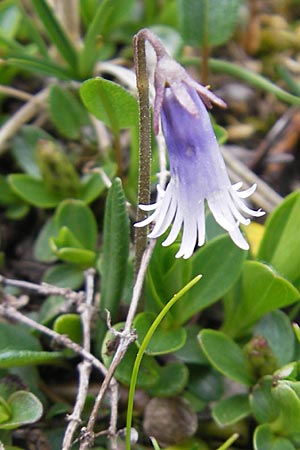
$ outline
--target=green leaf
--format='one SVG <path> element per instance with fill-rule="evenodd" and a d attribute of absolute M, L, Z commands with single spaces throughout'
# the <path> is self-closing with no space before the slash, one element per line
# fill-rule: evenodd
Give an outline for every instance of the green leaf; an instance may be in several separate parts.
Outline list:
<path fill-rule="evenodd" d="M 96 253 L 90 250 L 64 247 L 65 248 L 60 248 L 56 250 L 56 254 L 58 258 L 64 261 L 75 264 L 82 267 L 82 269 L 92 267 L 94 266 L 96 257 Z"/>
<path fill-rule="evenodd" d="M 137 386 L 142 389 L 147 389 L 156 384 L 160 378 L 159 367 L 153 356 L 144 355 L 139 373 L 138 375 Z M 118 366 L 115 375 L 116 379 L 129 387 L 131 381 L 132 371 L 138 350 L 137 346 L 135 344 L 131 344 L 128 348 L 121 362 Z M 115 348 L 115 344 L 118 344 L 116 337 L 112 335 L 110 331 L 108 331 L 103 341 L 101 355 L 106 368 L 110 366 L 113 356 L 113 352 L 109 349 Z M 113 326 L 117 330 L 124 328 L 124 323 L 119 323 Z"/>
<path fill-rule="evenodd" d="M 11 416 L 9 420 L 5 423 L 1 423 L 0 426 L 1 429 L 13 429 L 23 425 L 33 423 L 39 420 L 43 413 L 43 408 L 42 404 L 38 398 L 30 392 L 24 391 L 18 391 L 11 395 L 8 401 L 11 411 Z"/>
<path fill-rule="evenodd" d="M 282 311 L 276 310 L 262 318 L 255 327 L 255 334 L 264 336 L 267 340 L 270 347 L 278 362 L 279 366 L 282 366 L 292 361 L 295 350 L 295 335 L 289 319 Z"/>
<path fill-rule="evenodd" d="M 241 0 L 178 0 L 179 13 L 181 33 L 183 37 L 185 44 L 197 47 L 201 47 L 219 45 L 225 43 L 230 37 L 237 22 L 239 8 L 242 2 Z"/>
<path fill-rule="evenodd" d="M 51 238 L 57 235 L 58 231 L 56 224 L 53 216 L 47 220 L 41 229 L 36 240 L 34 244 L 34 257 L 39 261 L 49 263 L 54 261 L 58 258 L 54 255 L 50 245 L 50 238 Z"/>
<path fill-rule="evenodd" d="M 7 402 L 1 397 L 0 398 L 0 429 L 1 427 L 1 423 L 5 422 L 10 418 L 11 414 L 10 408 Z"/>
<path fill-rule="evenodd" d="M 102 121 L 116 133 L 122 129 L 138 125 L 138 107 L 137 100 L 127 91 L 119 85 L 113 82 L 100 78 L 95 78 L 86 81 L 81 85 L 80 92 L 83 102 L 87 109 L 100 120 Z"/>
<path fill-rule="evenodd" d="M 106 202 L 105 210 L 103 234 L 103 247 L 101 259 L 101 309 L 103 313 L 107 309 L 109 310 L 113 319 L 115 318 L 119 307 L 126 276 L 127 264 L 129 249 L 129 222 L 126 207 L 125 197 L 123 192 L 121 180 L 116 177 L 109 191 Z"/>
<path fill-rule="evenodd" d="M 12 174 L 8 176 L 8 181 L 12 189 L 18 196 L 32 205 L 42 208 L 52 208 L 56 206 L 62 199 L 60 195 L 56 193 L 47 190 L 43 181 L 26 174 Z"/>
<path fill-rule="evenodd" d="M 254 450 L 296 450 L 296 448 L 291 441 L 285 438 L 274 435 L 271 431 L 269 424 L 267 424 L 258 426 L 255 430 L 253 439 L 254 443 Z"/>
<path fill-rule="evenodd" d="M 273 376 L 268 375 L 263 377 L 255 387 L 249 397 L 252 411 L 256 420 L 260 423 L 270 422 L 274 421 L 278 414 L 278 405 L 273 397 L 271 392 L 273 381 Z"/>
<path fill-rule="evenodd" d="M 64 59 L 75 72 L 77 63 L 77 55 L 75 49 L 64 30 L 57 19 L 53 11 L 48 4 L 46 0 L 32 0 L 33 5 L 40 19 L 44 26 L 47 33 L 61 55 Z"/>
<path fill-rule="evenodd" d="M 185 328 L 187 336 L 185 344 L 173 354 L 181 361 L 190 364 L 207 365 L 208 363 L 207 359 L 199 345 L 197 338 L 200 330 L 200 326 L 196 325 L 189 324 Z"/>
<path fill-rule="evenodd" d="M 187 367 L 183 364 L 178 362 L 173 362 L 159 368 L 160 377 L 158 381 L 155 385 L 150 387 L 147 391 L 151 396 L 156 397 L 170 397 L 175 396 L 181 393 L 185 387 L 187 383 L 188 379 L 188 371 Z"/>
<path fill-rule="evenodd" d="M 98 230 L 97 223 L 91 209 L 80 200 L 69 199 L 62 202 L 57 209 L 54 219 L 57 229 L 68 228 L 69 230 L 80 243 L 84 249 L 94 251 L 96 247 Z"/>
<path fill-rule="evenodd" d="M 93 173 L 82 177 L 78 195 L 78 198 L 84 202 L 84 203 L 88 204 L 94 201 L 107 187 L 99 173 Z M 116 174 L 117 168 L 116 164 L 109 163 L 109 164 L 103 166 L 102 168 L 104 172 L 109 178 L 109 179 L 113 178 Z"/>
<path fill-rule="evenodd" d="M 36 149 L 38 144 L 40 140 L 52 141 L 55 142 L 52 136 L 40 128 L 32 125 L 26 125 L 28 126 L 23 126 L 21 132 L 14 138 L 12 151 L 18 165 L 22 168 L 24 172 L 33 177 L 37 178 L 41 178 L 41 174 L 38 166 L 36 160 Z"/>
<path fill-rule="evenodd" d="M 172 329 L 165 326 L 163 321 L 157 328 L 149 343 L 144 353 L 154 355 L 159 355 L 173 352 L 177 350 L 183 346 L 185 342 L 186 338 L 186 330 L 183 328 L 178 328 Z M 144 312 L 137 315 L 134 321 L 134 328 L 136 329 L 138 337 L 137 343 L 139 346 L 142 342 L 148 330 L 152 324 L 156 317 L 156 314 Z"/>
<path fill-rule="evenodd" d="M 221 298 L 230 288 L 237 279 L 241 271 L 243 262 L 248 252 L 240 250 L 237 246 L 233 244 L 229 236 L 224 235 L 210 241 L 202 248 L 197 251 L 191 259 L 192 269 L 189 280 L 197 274 L 201 272 L 202 276 L 201 283 L 197 284 L 186 296 L 178 301 L 174 307 L 172 312 L 176 323 L 184 323 L 196 313 L 206 308 Z M 170 298 L 170 292 L 168 294 L 165 298 Z"/>
<path fill-rule="evenodd" d="M 31 334 L 29 329 L 19 325 L 13 325 L 8 323 L 0 322 L 0 355 L 5 352 L 12 350 L 26 350 L 39 351 L 41 350 L 41 346 L 38 340 Z"/>
<path fill-rule="evenodd" d="M 213 418 L 220 427 L 229 426 L 239 421 L 248 416 L 251 412 L 251 408 L 249 403 L 248 394 L 238 394 L 219 401 L 213 408 L 212 413 Z"/>
<path fill-rule="evenodd" d="M 74 265 L 62 263 L 49 268 L 45 273 L 43 277 L 43 281 L 56 286 L 65 287 L 73 289 L 78 289 L 83 284 L 84 280 L 84 275 L 81 267 Z"/>
<path fill-rule="evenodd" d="M 272 389 L 272 394 L 279 407 L 279 415 L 270 425 L 272 431 L 276 434 L 283 436 L 288 437 L 299 445 L 300 443 L 300 431 L 299 427 L 300 419 L 300 400 L 296 393 L 288 383 L 283 380 L 279 380 Z"/>
<path fill-rule="evenodd" d="M 6 2 L 8 1 L 0 3 L 0 34 L 9 39 L 13 39 L 16 35 L 19 29 L 20 24 L 22 17 L 21 12 L 18 6 L 12 2 Z"/>
<path fill-rule="evenodd" d="M 55 364 L 62 359 L 62 353 L 58 352 L 36 351 L 24 350 L 9 350 L 0 352 L 0 368 L 7 368 L 25 366 L 29 366 L 45 364 Z"/>
<path fill-rule="evenodd" d="M 269 217 L 266 223 L 266 228 L 262 242 L 258 252 L 257 258 L 269 263 L 280 273 L 298 286 L 300 283 L 300 235 L 298 225 L 300 221 L 300 192 L 296 191 L 288 196 L 274 211 Z"/>
<path fill-rule="evenodd" d="M 218 401 L 222 397 L 224 393 L 224 379 L 222 375 L 212 367 L 207 365 L 203 366 L 199 366 L 191 365 L 189 368 L 189 382 L 187 387 L 188 391 L 207 404 L 210 402 Z"/>
<path fill-rule="evenodd" d="M 298 300 L 300 295 L 298 290 L 290 283 L 285 279 L 275 273 L 271 268 L 264 264 L 257 261 L 247 261 L 244 263 L 241 281 L 237 289 L 231 295 L 233 298 L 228 299 L 226 315 L 223 330 L 232 336 L 238 336 L 244 333 L 259 319 L 265 314 L 276 309 L 287 306 Z M 230 309 L 228 306 L 230 301 Z"/>
<path fill-rule="evenodd" d="M 229 378 L 233 380 L 250 386 L 254 384 L 255 380 L 248 362 L 241 348 L 231 339 L 220 331 L 207 329 L 201 331 L 199 335 L 199 342 L 206 356 L 213 366 L 220 372 Z"/>
<path fill-rule="evenodd" d="M 54 331 L 63 335 L 67 335 L 71 340 L 77 343 L 81 343 L 83 334 L 82 333 L 82 328 L 80 316 L 77 314 L 72 314 L 63 314 L 58 317 L 55 321 L 53 327 Z"/>
<path fill-rule="evenodd" d="M 69 73 L 64 67 L 59 66 L 53 62 L 44 59 L 40 59 L 24 54 L 19 51 L 9 52 L 8 57 L 5 61 L 6 64 L 15 67 L 31 72 L 36 73 L 49 77 L 49 76 L 57 78 L 61 80 L 70 80 L 71 75 Z"/>
<path fill-rule="evenodd" d="M 86 110 L 82 106 L 72 93 L 68 90 L 56 84 L 53 84 L 50 89 L 48 100 L 49 104 L 49 111 L 51 119 L 59 133 L 63 136 L 69 139 L 78 139 L 80 136 L 81 127 L 85 125 L 89 122 Z"/>

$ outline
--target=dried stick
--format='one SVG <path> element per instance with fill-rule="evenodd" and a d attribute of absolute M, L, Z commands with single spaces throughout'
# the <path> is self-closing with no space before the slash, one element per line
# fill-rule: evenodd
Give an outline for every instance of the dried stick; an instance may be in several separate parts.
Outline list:
<path fill-rule="evenodd" d="M 4 145 L 8 139 L 15 135 L 15 134 L 22 126 L 24 124 L 33 118 L 39 111 L 43 107 L 43 103 L 48 95 L 49 88 L 45 88 L 34 96 L 11 117 L 2 127 L 0 131 L 0 152 L 4 152 Z"/>
<path fill-rule="evenodd" d="M 109 316 L 108 319 L 108 324 L 111 332 L 120 338 L 120 342 L 113 359 L 101 386 L 93 407 L 86 429 L 86 433 L 89 439 L 84 439 L 80 447 L 80 450 L 87 450 L 91 445 L 92 437 L 94 434 L 94 427 L 100 406 L 106 391 L 110 383 L 114 373 L 126 352 L 129 346 L 136 338 L 135 332 L 132 329 L 132 325 L 136 312 L 143 287 L 144 280 L 146 273 L 156 241 L 153 239 L 145 250 L 136 280 L 130 305 L 124 329 L 122 332 L 117 332 L 110 327 Z"/>
<path fill-rule="evenodd" d="M 63 439 L 62 450 L 68 450 L 71 448 L 74 434 L 81 423 L 81 416 L 88 392 L 90 375 L 92 367 L 91 363 L 87 361 L 83 361 L 78 365 L 79 377 L 78 391 L 72 414 L 68 418 L 69 422 Z M 91 339 L 91 335 L 90 330 L 93 313 L 94 279 L 95 271 L 91 269 L 85 272 L 86 299 L 85 303 L 81 305 L 81 320 L 83 332 L 83 348 L 90 353 Z"/>

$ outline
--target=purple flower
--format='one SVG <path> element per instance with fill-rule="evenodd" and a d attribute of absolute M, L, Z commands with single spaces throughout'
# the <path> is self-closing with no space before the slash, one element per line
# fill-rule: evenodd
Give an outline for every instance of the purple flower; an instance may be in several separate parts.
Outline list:
<path fill-rule="evenodd" d="M 239 191 L 243 183 L 232 186 L 228 176 L 224 161 L 206 108 L 211 106 L 213 102 L 221 106 L 225 106 L 224 102 L 204 87 L 195 82 L 185 71 L 185 70 L 168 55 L 157 38 L 147 32 L 146 37 L 156 50 L 157 62 L 155 73 L 154 129 L 157 134 L 160 120 L 168 151 L 171 175 L 170 181 L 165 191 L 158 187 L 158 202 L 152 205 L 140 205 L 141 209 L 145 211 L 155 210 L 148 218 L 134 225 L 140 227 L 155 222 L 154 227 L 148 238 L 158 238 L 172 225 L 168 236 L 162 245 L 167 246 L 173 243 L 182 228 L 182 238 L 180 248 L 175 257 L 189 258 L 192 254 L 196 244 L 201 247 L 205 241 L 205 204 L 207 204 L 218 224 L 229 233 L 234 243 L 242 249 L 246 250 L 250 247 L 239 229 L 240 224 L 248 225 L 251 221 L 247 216 L 261 217 L 265 213 L 261 210 L 255 211 L 247 207 L 243 199 L 248 197 L 256 190 L 256 185 L 244 191 Z"/>

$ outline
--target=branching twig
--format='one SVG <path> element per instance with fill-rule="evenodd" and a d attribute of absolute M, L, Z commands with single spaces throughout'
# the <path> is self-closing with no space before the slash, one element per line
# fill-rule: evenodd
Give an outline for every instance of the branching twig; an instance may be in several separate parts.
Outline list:
<path fill-rule="evenodd" d="M 62 450 L 70 450 L 72 443 L 74 434 L 81 422 L 81 416 L 88 392 L 90 375 L 92 367 L 91 362 L 83 361 L 78 365 L 79 379 L 78 390 L 75 404 L 72 413 L 68 418 L 69 422 L 63 439 Z M 85 274 L 86 296 L 85 294 L 86 301 L 81 306 L 81 320 L 83 332 L 83 348 L 90 353 L 91 339 L 91 335 L 90 330 L 93 313 L 94 283 L 94 270 L 90 268 Z"/>
<path fill-rule="evenodd" d="M 101 386 L 86 428 L 86 432 L 89 439 L 84 439 L 80 448 L 80 450 L 85 450 L 89 448 L 94 431 L 94 427 L 100 406 L 106 391 L 110 383 L 114 373 L 126 352 L 129 346 L 136 338 L 135 332 L 132 330 L 132 326 L 143 287 L 144 280 L 146 273 L 155 244 L 156 240 L 151 240 L 149 245 L 144 253 L 136 280 L 130 305 L 124 329 L 121 333 L 114 330 L 111 331 L 120 337 L 120 342 L 113 359 Z M 111 404 L 114 404 L 113 400 Z"/>

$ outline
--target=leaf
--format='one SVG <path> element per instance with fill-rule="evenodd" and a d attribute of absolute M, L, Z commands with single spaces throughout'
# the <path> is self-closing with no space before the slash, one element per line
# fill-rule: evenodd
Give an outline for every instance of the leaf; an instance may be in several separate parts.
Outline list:
<path fill-rule="evenodd" d="M 191 365 L 189 368 L 189 380 L 187 388 L 189 393 L 193 394 L 199 399 L 200 399 L 206 403 L 217 401 L 223 396 L 224 392 L 224 379 L 222 375 L 212 367 L 207 365 L 203 366 L 199 366 Z"/>
<path fill-rule="evenodd" d="M 272 389 L 272 394 L 279 407 L 279 415 L 270 425 L 272 431 L 276 434 L 283 436 L 288 437 L 299 445 L 300 443 L 300 431 L 299 427 L 300 419 L 300 400 L 296 393 L 288 383 L 283 380 L 279 380 Z"/>
<path fill-rule="evenodd" d="M 269 424 L 267 424 L 258 426 L 255 430 L 253 439 L 254 443 L 254 450 L 296 450 L 296 447 L 292 443 L 292 442 L 287 439 L 283 437 L 276 436 L 272 434 Z"/>
<path fill-rule="evenodd" d="M 188 379 L 188 371 L 187 367 L 183 364 L 179 362 L 173 362 L 159 368 L 160 377 L 158 381 L 155 385 L 150 387 L 147 391 L 151 396 L 156 397 L 170 397 L 175 396 L 181 393 L 185 387 L 187 383 Z"/>
<path fill-rule="evenodd" d="M 214 419 L 220 427 L 229 426 L 239 421 L 248 416 L 251 412 L 251 408 L 249 403 L 248 394 L 238 394 L 219 401 L 213 408 L 212 415 Z"/>
<path fill-rule="evenodd" d="M 58 352 L 36 351 L 24 350 L 9 350 L 0 352 L 0 368 L 7 368 L 25 366 L 29 366 L 45 364 L 55 364 L 62 359 L 62 353 Z"/>
<path fill-rule="evenodd" d="M 179 300 L 172 310 L 176 323 L 184 323 L 196 313 L 206 308 L 221 298 L 230 288 L 237 279 L 241 271 L 243 262 L 247 254 L 247 252 L 241 250 L 233 244 L 229 236 L 223 235 L 209 242 L 202 248 L 197 251 L 191 259 L 192 267 L 192 271 L 190 275 L 190 279 L 199 273 L 203 274 L 202 275 L 201 283 L 197 284 L 185 297 Z M 166 298 L 170 297 L 169 293 Z"/>
<path fill-rule="evenodd" d="M 36 338 L 30 333 L 29 329 L 19 325 L 13 325 L 8 323 L 0 322 L 0 354 L 12 350 L 26 350 L 39 351 L 41 350 L 41 346 L 37 338 Z"/>
<path fill-rule="evenodd" d="M 42 208 L 52 208 L 56 206 L 62 199 L 60 195 L 56 193 L 48 191 L 45 186 L 42 180 L 34 178 L 32 176 L 25 174 L 12 174 L 8 176 L 8 181 L 12 189 L 18 196 L 32 205 Z"/>
<path fill-rule="evenodd" d="M 178 0 L 179 13 L 181 33 L 183 37 L 185 44 L 198 47 L 213 46 L 225 43 L 230 37 L 237 22 L 239 8 L 242 2 L 241 0 Z"/>
<path fill-rule="evenodd" d="M 259 319 L 265 314 L 276 309 L 287 306 L 298 300 L 300 295 L 298 290 L 290 283 L 285 279 L 276 274 L 271 268 L 264 264 L 256 261 L 245 261 L 243 268 L 240 289 L 233 293 L 234 298 L 230 307 L 230 311 L 227 309 L 223 330 L 233 336 L 238 336 L 244 333 Z"/>
<path fill-rule="evenodd" d="M 84 281 L 84 275 L 81 267 L 76 266 L 68 264 L 62 263 L 63 264 L 58 264 L 49 268 L 45 273 L 43 277 L 43 281 L 56 286 L 70 288 L 74 290 L 80 288 Z"/>
<path fill-rule="evenodd" d="M 60 229 L 64 227 L 69 229 L 69 230 L 80 243 L 84 249 L 94 251 L 96 247 L 98 230 L 97 223 L 95 218 L 90 208 L 83 203 L 81 200 L 69 199 L 62 202 L 57 209 L 54 219 L 57 229 Z"/>
<path fill-rule="evenodd" d="M 77 64 L 77 56 L 76 51 L 64 30 L 57 19 L 55 15 L 53 10 L 47 4 L 46 0 L 32 0 L 33 5 L 40 19 L 44 26 L 47 33 L 61 55 L 71 68 L 75 71 Z"/>
<path fill-rule="evenodd" d="M 199 339 L 200 344 L 207 358 L 216 369 L 224 375 L 229 378 L 240 383 L 250 386 L 254 384 L 255 379 L 252 373 L 251 368 L 241 348 L 231 339 L 220 331 L 205 329 L 200 332 Z"/>
<path fill-rule="evenodd" d="M 18 51 L 13 51 L 8 54 L 8 58 L 4 62 L 12 67 L 16 67 L 26 71 L 41 74 L 44 76 L 50 77 L 49 76 L 57 78 L 61 80 L 65 80 L 69 81 L 71 76 L 65 68 L 45 59 L 40 59 L 25 54 Z"/>
<path fill-rule="evenodd" d="M 174 329 L 165 327 L 163 321 L 157 328 L 149 343 L 145 352 L 147 354 L 155 355 L 159 355 L 173 352 L 177 350 L 183 346 L 185 342 L 186 338 L 186 330 L 183 328 L 176 328 Z M 134 328 L 136 329 L 138 337 L 137 343 L 139 346 L 142 342 L 146 334 L 156 317 L 156 314 L 144 312 L 137 315 L 134 321 Z"/>
<path fill-rule="evenodd" d="M 279 412 L 278 405 L 273 396 L 271 392 L 273 381 L 273 377 L 268 375 L 268 376 L 263 377 L 255 387 L 249 397 L 250 402 L 253 415 L 258 423 L 262 423 L 271 422 L 275 420 Z"/>
<path fill-rule="evenodd" d="M 200 330 L 200 326 L 196 325 L 189 324 L 185 328 L 187 336 L 185 344 L 181 348 L 174 352 L 174 356 L 182 362 L 190 364 L 207 365 L 208 361 L 202 350 L 199 345 L 197 338 Z"/>
<path fill-rule="evenodd" d="M 1 427 L 1 423 L 6 422 L 10 417 L 11 416 L 11 412 L 8 404 L 1 396 L 0 398 L 0 429 Z"/>
<path fill-rule="evenodd" d="M 93 202 L 96 198 L 100 196 L 101 194 L 107 187 L 102 178 L 100 174 L 96 173 L 92 173 L 85 176 L 81 178 L 81 184 L 79 188 L 78 198 L 87 204 Z M 109 163 L 103 166 L 102 168 L 104 172 L 109 178 L 109 179 L 113 178 L 116 174 L 117 168 L 116 164 Z"/>
<path fill-rule="evenodd" d="M 94 266 L 96 257 L 96 253 L 90 250 L 64 247 L 57 249 L 55 253 L 60 260 L 75 264 L 81 267 L 82 269 L 92 267 Z"/>
<path fill-rule="evenodd" d="M 260 334 L 266 338 L 270 347 L 278 362 L 279 366 L 282 366 L 292 361 L 295 350 L 295 335 L 289 319 L 282 311 L 276 310 L 262 318 L 255 327 L 255 334 Z"/>
<path fill-rule="evenodd" d="M 71 92 L 65 88 L 63 88 L 56 84 L 53 84 L 50 89 L 48 98 L 49 106 L 49 111 L 51 119 L 59 133 L 63 136 L 70 139 L 78 139 L 80 136 L 81 127 L 88 123 L 88 119 L 87 112 Z"/>
<path fill-rule="evenodd" d="M 269 263 L 280 273 L 298 286 L 300 283 L 300 236 L 298 223 L 300 223 L 300 193 L 297 191 L 288 196 L 274 211 L 269 217 L 266 223 L 265 233 L 260 247 L 258 253 L 257 258 Z"/>
<path fill-rule="evenodd" d="M 33 423 L 39 420 L 43 413 L 43 408 L 42 404 L 38 398 L 33 394 L 29 392 L 25 391 L 18 391 L 11 395 L 8 401 L 8 403 L 11 409 L 11 416 L 9 420 L 5 423 L 0 424 L 0 429 L 13 429 L 23 425 Z"/>
<path fill-rule="evenodd" d="M 22 17 L 21 12 L 17 5 L 10 2 L 2 2 L 0 5 L 0 34 L 4 36 L 8 39 L 13 39 L 16 35 L 19 29 L 20 24 Z"/>
<path fill-rule="evenodd" d="M 158 382 L 160 376 L 159 371 L 159 367 L 153 356 L 144 355 L 138 376 L 137 382 L 137 386 L 142 389 L 147 389 L 154 385 Z M 123 358 L 117 368 L 115 374 L 116 379 L 129 387 L 131 381 L 132 371 L 138 350 L 137 345 L 133 344 L 128 347 L 128 348 Z M 108 331 L 103 341 L 101 353 L 103 361 L 106 367 L 110 366 L 113 356 L 113 352 L 109 351 L 114 342 L 115 344 L 116 337 L 109 331 Z M 123 323 L 114 324 L 114 329 L 119 330 L 125 325 Z"/>
<path fill-rule="evenodd" d="M 35 178 L 41 178 L 41 174 L 36 160 L 36 149 L 38 144 L 40 140 L 50 141 L 55 142 L 51 135 L 40 128 L 32 125 L 22 126 L 22 130 L 13 140 L 13 146 L 12 151 L 18 165 L 22 168 L 24 172 L 31 176 Z"/>
<path fill-rule="evenodd" d="M 129 249 L 129 222 L 126 207 L 125 197 L 123 192 L 121 180 L 117 177 L 113 182 L 107 197 L 105 209 L 103 235 L 103 244 L 100 269 L 101 275 L 101 309 L 103 313 L 107 309 L 110 311 L 113 321 L 116 316 L 119 306 L 125 282 Z"/>
<path fill-rule="evenodd" d="M 138 125 L 138 107 L 137 100 L 127 91 L 116 83 L 100 78 L 95 78 L 86 81 L 81 85 L 80 92 L 83 102 L 87 109 L 97 118 L 102 121 L 116 133 L 122 129 Z"/>
<path fill-rule="evenodd" d="M 63 314 L 58 317 L 55 321 L 53 327 L 54 331 L 63 335 L 67 335 L 71 340 L 77 343 L 82 343 L 82 328 L 80 316 L 78 314 L 74 314 L 68 313 L 70 314 Z"/>
<path fill-rule="evenodd" d="M 34 244 L 34 257 L 39 261 L 49 263 L 54 261 L 58 258 L 54 255 L 50 245 L 50 238 L 51 238 L 57 235 L 58 231 L 56 224 L 53 216 L 47 220 L 41 229 L 36 240 Z"/>

